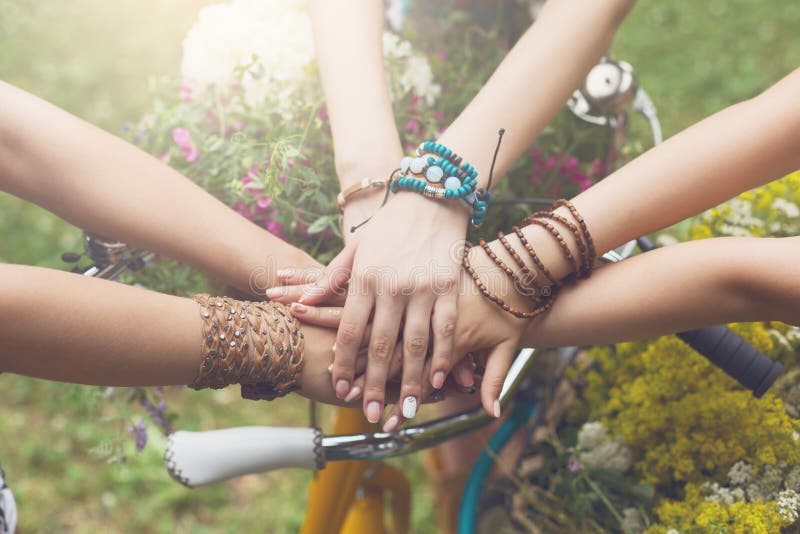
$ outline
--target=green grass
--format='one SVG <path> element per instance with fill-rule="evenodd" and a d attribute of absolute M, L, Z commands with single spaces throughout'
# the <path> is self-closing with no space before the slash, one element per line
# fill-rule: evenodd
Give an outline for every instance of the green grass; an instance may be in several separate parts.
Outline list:
<path fill-rule="evenodd" d="M 23 532 L 238 532 L 246 529 L 279 533 L 296 531 L 304 513 L 307 473 L 287 472 L 246 478 L 211 488 L 188 491 L 168 479 L 162 463 L 163 442 L 151 431 L 151 442 L 142 454 L 131 454 L 125 463 L 107 464 L 100 453 L 119 439 L 122 426 L 109 405 L 93 401 L 98 389 L 57 384 L 0 374 L 5 410 L 0 420 L 0 455 L 20 503 Z M 176 74 L 182 37 L 205 0 L 114 0 L 37 1 L 0 0 L 0 77 L 49 100 L 114 133 L 125 121 L 137 119 L 148 106 L 148 78 Z M 613 45 L 616 57 L 632 62 L 660 111 L 666 135 L 671 135 L 711 113 L 760 92 L 800 64 L 800 41 L 795 37 L 800 26 L 800 4 L 787 0 L 766 0 L 756 3 L 740 0 L 677 0 L 670 2 L 643 2 L 635 8 Z M 0 260 L 62 268 L 60 253 L 78 248 L 81 233 L 46 212 L 0 193 Z M 209 429 L 244 424 L 296 424 L 304 419 L 308 404 L 299 398 L 269 404 L 240 402 L 233 390 L 213 393 L 170 392 L 170 406 L 180 413 L 180 428 Z M 415 483 L 414 532 L 434 532 L 430 495 L 419 458 L 398 460 Z"/>

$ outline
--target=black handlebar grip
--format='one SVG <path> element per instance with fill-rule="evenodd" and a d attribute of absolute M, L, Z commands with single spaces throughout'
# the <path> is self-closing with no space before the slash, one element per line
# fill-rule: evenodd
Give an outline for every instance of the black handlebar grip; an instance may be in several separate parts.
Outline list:
<path fill-rule="evenodd" d="M 770 359 L 725 326 L 714 326 L 676 334 L 681 339 L 745 387 L 753 392 L 754 397 L 759 398 L 770 388 L 782 370 L 782 363 Z"/>

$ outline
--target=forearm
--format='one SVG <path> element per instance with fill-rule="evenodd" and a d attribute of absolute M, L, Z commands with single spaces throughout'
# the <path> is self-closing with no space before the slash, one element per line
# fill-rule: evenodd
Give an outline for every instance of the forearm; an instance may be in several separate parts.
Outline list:
<path fill-rule="evenodd" d="M 800 68 L 758 97 L 731 107 L 695 125 L 646 153 L 572 200 L 588 223 L 599 251 L 606 251 L 632 239 L 672 224 L 698 213 L 753 187 L 772 181 L 800 167 L 797 133 L 800 129 Z"/>
<path fill-rule="evenodd" d="M 311 258 L 236 214 L 205 191 L 159 161 L 119 139 L 25 92 L 0 81 L 0 188 L 29 201 L 39 204 L 79 227 L 121 240 L 133 246 L 162 254 L 197 267 L 242 290 L 248 290 L 252 284 L 264 288 L 273 283 L 275 268 L 293 265 L 315 265 Z"/>
<path fill-rule="evenodd" d="M 607 50 L 618 27 L 633 4 L 635 0 L 617 0 L 601 2 L 586 2 L 582 0 L 550 0 L 544 6 L 537 20 L 516 44 L 478 94 L 440 138 L 441 143 L 453 149 L 478 170 L 480 185 L 486 184 L 498 130 L 504 128 L 506 132 L 495 169 L 495 178 L 502 176 L 559 111 L 563 108 L 570 95 L 581 83 L 589 70 Z"/>
<path fill-rule="evenodd" d="M 311 0 L 311 13 L 316 54 L 333 134 L 337 171 L 343 189 L 365 178 L 384 177 L 397 165 L 403 155 L 394 117 L 389 90 L 384 70 L 382 49 L 383 3 L 370 0 L 349 0 L 345 3 L 322 0 Z"/>
<path fill-rule="evenodd" d="M 550 311 L 529 324 L 523 339 L 526 346 L 543 347 L 600 344 L 641 339 L 718 324 L 767 320 L 778 320 L 795 324 L 800 323 L 800 275 L 796 268 L 800 255 L 800 237 L 779 239 L 749 238 L 718 238 L 679 244 L 652 251 L 599 269 L 590 278 L 564 288 Z"/>
<path fill-rule="evenodd" d="M 198 374 L 202 359 L 201 354 L 203 345 L 200 308 L 194 300 L 165 295 L 121 284 L 53 270 L 24 266 L 0 265 L 0 372 L 8 372 L 53 380 L 95 385 L 141 386 L 190 384 Z M 333 331 L 305 325 L 302 330 L 305 341 L 304 366 L 299 378 L 300 393 L 324 402 L 337 402 L 332 390 L 327 368 L 332 360 Z M 278 332 L 270 332 L 268 336 L 279 337 Z"/>

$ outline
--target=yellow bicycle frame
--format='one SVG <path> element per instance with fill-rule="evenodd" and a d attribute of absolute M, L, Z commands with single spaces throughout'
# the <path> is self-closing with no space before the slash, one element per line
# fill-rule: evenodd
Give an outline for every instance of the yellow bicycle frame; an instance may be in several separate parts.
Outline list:
<path fill-rule="evenodd" d="M 372 460 L 330 462 L 310 483 L 307 510 L 301 534 L 404 534 L 409 531 L 410 519 L 410 486 L 406 477 L 399 471 L 381 462 L 377 464 Z M 378 424 L 367 423 L 361 410 L 354 408 L 339 408 L 336 413 L 335 434 L 371 433 L 378 430 Z M 391 527 L 388 531 L 384 519 L 384 496 L 386 492 L 391 492 Z"/>

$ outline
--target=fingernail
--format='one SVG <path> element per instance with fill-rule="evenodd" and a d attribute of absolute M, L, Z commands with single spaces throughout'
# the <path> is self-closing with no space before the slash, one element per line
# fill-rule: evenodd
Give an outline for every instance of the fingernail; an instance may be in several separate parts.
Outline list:
<path fill-rule="evenodd" d="M 332 362 L 327 368 L 328 373 L 331 374 L 332 374 L 333 368 L 333 364 Z"/>
<path fill-rule="evenodd" d="M 399 418 L 395 415 L 391 416 L 385 423 L 383 427 L 383 432 L 390 432 L 394 430 L 398 426 L 399 422 Z"/>
<path fill-rule="evenodd" d="M 274 299 L 282 296 L 286 293 L 283 287 L 274 287 L 266 290 L 265 294 L 267 298 Z"/>
<path fill-rule="evenodd" d="M 298 302 L 294 302 L 290 304 L 290 307 L 293 313 L 302 314 L 306 313 L 308 311 L 308 307 Z"/>
<path fill-rule="evenodd" d="M 336 344 L 335 342 L 332 346 L 331 350 L 334 352 L 336 351 Z"/>
<path fill-rule="evenodd" d="M 366 413 L 368 421 L 371 423 L 376 423 L 379 421 L 381 413 L 381 403 L 377 401 L 372 401 L 368 403 Z"/>
<path fill-rule="evenodd" d="M 416 415 L 417 409 L 417 402 L 416 398 L 412 396 L 409 396 L 404 399 L 402 408 L 402 412 L 403 416 L 407 419 L 411 419 Z"/>
<path fill-rule="evenodd" d="M 501 415 L 501 409 L 500 400 L 496 399 L 493 404 L 493 413 L 494 417 L 499 418 Z"/>
<path fill-rule="evenodd" d="M 361 393 L 361 388 L 358 386 L 354 386 L 347 395 L 344 400 L 346 402 L 351 402 L 357 398 Z"/>
<path fill-rule="evenodd" d="M 434 373 L 431 383 L 435 389 L 440 389 L 443 387 L 445 379 L 445 371 L 438 371 Z"/>
<path fill-rule="evenodd" d="M 342 399 L 347 396 L 350 389 L 350 385 L 348 381 L 344 379 L 341 379 L 336 382 L 335 390 L 337 398 Z"/>
<path fill-rule="evenodd" d="M 283 269 L 278 269 L 276 273 L 279 278 L 282 278 L 287 277 L 293 274 L 294 270 L 290 268 L 285 268 Z"/>

